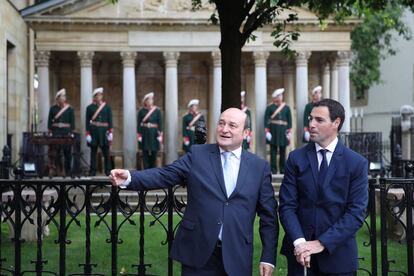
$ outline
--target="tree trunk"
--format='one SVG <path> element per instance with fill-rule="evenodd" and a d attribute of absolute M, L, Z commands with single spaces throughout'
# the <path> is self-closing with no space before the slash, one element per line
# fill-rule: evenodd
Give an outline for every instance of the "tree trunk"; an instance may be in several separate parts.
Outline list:
<path fill-rule="evenodd" d="M 240 108 L 241 75 L 241 47 L 242 49 L 241 40 L 240 34 L 237 29 L 236 31 L 228 29 L 229 30 L 221 31 L 223 35 L 221 41 L 220 45 L 222 64 L 222 101 L 221 112 L 231 107 L 235 107 Z"/>
<path fill-rule="evenodd" d="M 241 60 L 242 36 L 240 32 L 240 27 L 245 16 L 243 8 L 244 0 L 217 0 L 215 1 L 219 17 L 220 22 L 221 40 L 220 45 L 222 64 L 222 101 L 221 112 L 231 107 L 235 107 L 240 108 L 241 73 Z"/>

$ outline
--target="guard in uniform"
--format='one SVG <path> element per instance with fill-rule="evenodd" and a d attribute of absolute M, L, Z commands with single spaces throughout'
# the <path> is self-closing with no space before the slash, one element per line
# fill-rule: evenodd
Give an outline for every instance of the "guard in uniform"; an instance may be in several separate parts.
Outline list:
<path fill-rule="evenodd" d="M 150 92 L 144 96 L 143 101 L 143 107 L 138 111 L 137 120 L 137 138 L 139 146 L 143 153 L 143 157 L 144 169 L 156 167 L 156 163 L 157 153 L 160 149 L 163 142 L 162 121 L 161 111 L 158 107 L 154 105 L 154 93 Z"/>
<path fill-rule="evenodd" d="M 96 163 L 98 146 L 100 148 L 104 157 L 104 169 L 105 175 L 109 175 L 111 170 L 109 151 L 113 140 L 113 135 L 112 112 L 110 107 L 103 99 L 103 87 L 94 89 L 93 94 L 93 102 L 86 108 L 86 140 L 91 149 L 90 172 L 90 176 L 96 176 Z"/>
<path fill-rule="evenodd" d="M 251 112 L 249 108 L 247 107 L 245 99 L 246 93 L 245 91 L 241 91 L 241 110 L 245 112 L 247 116 L 248 120 L 247 124 L 248 123 L 247 127 L 248 127 L 250 131 L 248 133 L 243 139 L 242 148 L 246 150 L 247 150 L 250 148 L 250 144 L 252 139 L 252 129 Z"/>
<path fill-rule="evenodd" d="M 66 136 L 71 135 L 75 127 L 75 120 L 74 111 L 72 107 L 67 103 L 66 93 L 66 89 L 62 89 L 57 92 L 55 99 L 56 99 L 56 104 L 51 107 L 49 111 L 48 120 L 48 129 L 50 134 L 54 136 Z M 62 170 L 61 157 L 63 151 L 64 161 L 64 176 L 68 176 L 71 175 L 71 162 L 72 158 L 71 145 L 49 145 L 49 176 L 54 176 L 59 175 Z"/>
<path fill-rule="evenodd" d="M 320 101 L 322 98 L 322 86 L 317 86 L 313 88 L 312 93 L 312 101 L 308 103 L 305 107 L 303 119 L 304 133 L 303 137 L 303 141 L 304 143 L 308 143 L 310 138 L 309 127 L 309 116 L 315 103 Z"/>
<path fill-rule="evenodd" d="M 190 149 L 191 145 L 195 144 L 195 126 L 198 121 L 205 121 L 204 116 L 198 110 L 199 104 L 199 100 L 197 99 L 193 99 L 189 101 L 188 106 L 189 110 L 187 114 L 183 116 L 182 132 L 183 140 L 183 144 L 182 149 L 187 153 Z"/>
<path fill-rule="evenodd" d="M 283 100 L 284 87 L 274 91 L 272 95 L 273 103 L 269 105 L 266 109 L 265 114 L 265 123 L 266 141 L 270 144 L 271 154 L 271 169 L 273 174 L 277 174 L 277 167 L 276 163 L 277 153 L 279 149 L 279 171 L 282 175 L 284 172 L 284 168 L 286 157 L 286 146 L 290 143 L 291 135 L 292 122 L 291 117 L 291 112 L 289 107 Z"/>

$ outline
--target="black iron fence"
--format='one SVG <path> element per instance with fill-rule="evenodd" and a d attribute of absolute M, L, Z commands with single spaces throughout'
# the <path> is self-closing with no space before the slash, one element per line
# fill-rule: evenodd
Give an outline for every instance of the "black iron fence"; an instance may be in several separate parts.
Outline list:
<path fill-rule="evenodd" d="M 1 201 L 0 208 L 0 231 L 6 223 L 13 235 L 14 256 L 4 255 L 4 235 L 0 234 L 0 275 L 119 275 L 121 270 L 117 261 L 121 257 L 118 250 L 121 243 L 120 234 L 125 224 L 132 223 L 131 216 L 139 214 L 139 234 L 138 241 L 139 253 L 135 264 L 131 264 L 135 272 L 122 275 L 148 275 L 147 270 L 148 265 L 145 260 L 144 218 L 151 214 L 151 224 L 160 224 L 165 232 L 164 247 L 160 246 L 162 250 L 169 251 L 177 225 L 177 218 L 180 219 L 186 205 L 183 195 L 185 191 L 182 186 L 171 189 L 158 191 L 155 195 L 149 192 L 132 192 L 125 197 L 123 190 L 111 186 L 107 180 L 73 179 L 69 180 L 0 180 Z M 414 179 L 388 178 L 390 179 L 371 179 L 369 183 L 369 205 L 364 226 L 368 229 L 369 239 L 361 245 L 370 248 L 371 256 L 360 256 L 361 269 L 358 274 L 365 275 L 386 275 L 396 271 L 404 275 L 414 275 L 413 242 L 413 213 Z M 91 229 L 97 225 L 103 225 L 107 231 L 107 237 L 102 241 L 110 245 L 110 270 L 104 271 L 92 261 Z M 79 216 L 85 217 L 82 231 L 84 231 L 82 254 L 84 254 L 83 262 L 78 264 L 78 272 L 67 272 L 68 258 L 67 247 L 71 242 L 69 229 L 72 224 L 80 224 Z M 43 241 L 45 227 L 54 227 L 58 234 L 55 244 L 58 249 L 58 267 L 55 272 L 47 269 Z M 23 228 L 28 225 L 34 226 L 35 235 L 32 250 L 36 252 L 29 264 L 23 262 L 22 247 L 28 237 Z M 395 227 L 399 228 L 396 235 L 400 246 L 399 251 L 405 251 L 406 260 L 396 258 L 388 253 L 388 245 Z M 167 264 L 156 264 L 167 266 L 168 275 L 173 275 L 173 263 L 169 258 Z"/>
<path fill-rule="evenodd" d="M 151 196 L 151 202 L 147 202 L 150 191 L 131 192 L 126 195 L 121 194 L 124 190 L 112 187 L 108 180 L 74 179 L 64 180 L 0 180 L 1 203 L 0 208 L 0 231 L 5 224 L 9 227 L 14 245 L 14 256 L 4 256 L 4 241 L 0 232 L 0 275 L 119 275 L 121 270 L 118 266 L 118 246 L 123 242 L 118 236 L 125 224 L 136 224 L 131 216 L 139 214 L 139 236 L 138 240 L 139 254 L 135 264 L 131 264 L 135 273 L 121 273 L 125 275 L 147 275 L 147 268 L 149 264 L 145 263 L 144 240 L 144 220 L 147 214 L 151 216 L 151 224 L 159 223 L 165 231 L 165 241 L 159 241 L 168 246 L 164 249 L 169 251 L 178 224 L 173 222 L 174 214 L 181 218 L 186 204 L 177 189 L 183 189 L 182 186 L 159 191 Z M 67 245 L 72 242 L 69 235 L 68 230 L 74 224 L 81 226 L 80 216 L 84 216 L 84 251 L 77 254 L 84 254 L 83 263 L 78 263 L 79 271 L 75 273 L 67 273 Z M 111 247 L 111 255 L 106 259 L 111 261 L 110 270 L 104 271 L 91 261 L 91 228 L 102 224 L 107 230 L 107 236 L 102 242 L 109 243 Z M 57 271 L 46 270 L 45 265 L 48 261 L 44 257 L 43 237 L 46 227 L 55 227 L 59 238 L 54 242 L 59 249 L 59 263 Z M 29 230 L 23 231 L 24 227 L 30 225 L 35 233 L 34 241 L 36 253 L 34 260 L 30 260 L 31 269 L 23 268 L 22 246 L 26 242 L 33 239 Z M 168 276 L 173 274 L 173 261 L 168 258 Z M 167 222 L 161 218 L 167 216 Z M 10 258 L 15 260 L 10 264 Z M 93 222 L 91 216 L 95 217 Z"/>

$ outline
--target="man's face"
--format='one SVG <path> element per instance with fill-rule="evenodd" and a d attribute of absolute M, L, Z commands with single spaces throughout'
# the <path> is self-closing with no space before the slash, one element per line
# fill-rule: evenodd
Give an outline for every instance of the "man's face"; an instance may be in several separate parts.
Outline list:
<path fill-rule="evenodd" d="M 192 105 L 190 108 L 190 112 L 195 113 L 198 111 L 198 105 Z"/>
<path fill-rule="evenodd" d="M 147 106 L 152 106 L 154 102 L 154 101 L 153 97 L 150 97 L 146 99 L 145 104 Z"/>
<path fill-rule="evenodd" d="M 315 102 L 317 102 L 321 100 L 322 96 L 322 95 L 321 91 L 319 91 L 315 92 L 312 96 L 312 100 Z"/>
<path fill-rule="evenodd" d="M 328 107 L 324 106 L 313 107 L 309 117 L 309 122 L 310 140 L 318 144 L 323 147 L 327 147 L 332 140 L 337 136 L 339 124 L 340 124 L 340 119 L 336 118 L 333 122 L 331 121 Z"/>
<path fill-rule="evenodd" d="M 244 134 L 248 130 L 244 130 L 244 126 L 246 117 L 245 113 L 239 109 L 235 108 L 230 108 L 223 112 L 220 116 L 216 130 L 216 139 L 218 144 L 223 150 L 228 151 L 232 151 L 240 147 L 243 141 Z"/>
<path fill-rule="evenodd" d="M 97 93 L 96 95 L 95 93 L 94 100 L 98 102 L 102 101 L 103 97 L 103 93 Z"/>
<path fill-rule="evenodd" d="M 273 98 L 273 103 L 277 105 L 280 105 L 283 101 L 283 94 L 279 94 L 279 95 Z"/>
<path fill-rule="evenodd" d="M 62 95 L 58 97 L 57 100 L 58 104 L 61 105 L 65 103 L 66 101 L 66 96 L 64 95 Z"/>

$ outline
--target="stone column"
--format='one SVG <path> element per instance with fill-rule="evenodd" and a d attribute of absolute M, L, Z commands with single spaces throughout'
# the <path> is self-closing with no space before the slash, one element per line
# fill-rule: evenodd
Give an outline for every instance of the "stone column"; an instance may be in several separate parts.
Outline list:
<path fill-rule="evenodd" d="M 209 113 L 209 126 L 208 133 L 215 133 L 216 126 L 220 116 L 221 110 L 222 90 L 221 92 L 222 86 L 222 74 L 221 59 L 221 55 L 220 51 L 216 51 L 211 53 L 213 61 L 213 96 L 211 97 Z M 215 141 L 215 135 L 210 135 L 212 141 L 209 142 Z"/>
<path fill-rule="evenodd" d="M 178 81 L 177 64 L 179 56 L 179 52 L 164 52 L 163 55 L 165 60 L 166 70 L 165 75 L 165 98 L 166 106 L 165 119 L 165 129 L 166 133 L 165 137 L 166 143 L 165 156 L 166 160 L 166 164 L 170 164 L 178 158 L 178 126 L 179 128 L 178 120 L 179 122 L 178 113 Z"/>
<path fill-rule="evenodd" d="M 332 55 L 330 58 L 330 98 L 336 100 L 340 99 L 339 98 L 338 93 L 338 75 L 337 60 L 336 56 Z"/>
<path fill-rule="evenodd" d="M 80 124 L 81 142 L 81 151 L 84 159 L 89 165 L 90 161 L 90 151 L 89 147 L 87 147 L 85 139 L 86 133 L 86 110 L 87 106 L 91 103 L 92 97 L 93 88 L 92 83 L 92 63 L 94 52 L 88 51 L 80 51 L 77 53 L 80 59 L 81 72 L 81 76 L 80 83 L 81 81 L 80 98 L 80 116 L 81 120 Z"/>
<path fill-rule="evenodd" d="M 38 131 L 48 131 L 48 117 L 50 106 L 50 89 L 49 82 L 50 84 L 49 73 L 49 67 L 50 51 L 35 51 L 35 64 L 37 68 L 37 72 L 39 77 L 38 98 L 37 96 L 38 104 L 38 108 L 39 124 Z"/>
<path fill-rule="evenodd" d="M 305 106 L 308 102 L 308 60 L 312 52 L 304 52 L 298 52 L 295 59 L 296 65 L 296 102 L 297 126 L 296 137 L 298 146 L 301 143 L 303 135 L 303 117 Z"/>
<path fill-rule="evenodd" d="M 296 116 L 295 107 L 295 100 L 294 93 L 295 95 L 294 86 L 294 67 L 292 63 L 290 62 L 285 62 L 282 64 L 283 68 L 283 83 L 285 90 L 285 100 L 289 107 L 290 107 L 292 115 L 292 123 L 293 133 L 297 132 Z M 292 143 L 289 145 L 294 148 L 295 148 L 297 143 L 296 144 L 296 139 L 293 139 Z"/>
<path fill-rule="evenodd" d="M 350 120 L 351 116 L 350 101 L 350 78 L 349 73 L 350 51 L 338 51 L 338 86 L 339 102 L 344 106 L 345 112 L 345 119 L 341 131 L 346 132 L 350 132 Z"/>
<path fill-rule="evenodd" d="M 326 59 L 321 65 L 322 79 L 322 84 L 321 84 L 323 88 L 322 91 L 322 97 L 325 98 L 330 98 L 330 66 L 328 61 L 327 63 Z"/>
<path fill-rule="evenodd" d="M 263 158 L 266 158 L 266 145 L 264 127 L 264 120 L 265 112 L 267 104 L 267 82 L 266 63 L 269 56 L 269 52 L 262 51 L 260 52 L 253 52 L 253 55 L 255 63 L 255 97 L 256 107 L 255 111 L 256 115 L 256 133 L 255 137 L 256 141 L 256 154 Z"/>
<path fill-rule="evenodd" d="M 136 158 L 137 146 L 136 137 L 137 127 L 136 104 L 136 94 L 135 71 L 135 60 L 137 56 L 137 52 L 121 52 L 120 54 L 122 59 L 123 67 L 123 151 L 124 167 L 128 169 L 136 168 Z"/>

